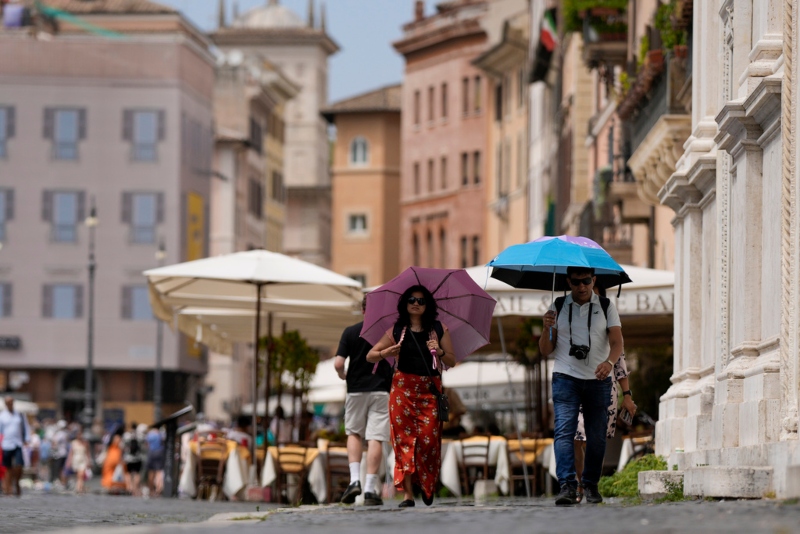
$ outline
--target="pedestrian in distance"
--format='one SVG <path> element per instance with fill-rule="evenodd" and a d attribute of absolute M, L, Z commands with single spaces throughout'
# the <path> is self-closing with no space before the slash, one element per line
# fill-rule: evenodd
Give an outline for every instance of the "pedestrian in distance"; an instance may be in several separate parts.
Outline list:
<path fill-rule="evenodd" d="M 23 448 L 29 439 L 30 431 L 26 417 L 21 413 L 14 411 L 14 398 L 8 395 L 5 399 L 6 410 L 0 413 L 0 435 L 2 439 L 0 446 L 2 450 L 2 464 L 7 471 L 3 479 L 3 490 L 6 495 L 12 495 L 12 490 L 17 497 L 21 496 L 20 481 L 24 467 Z"/>
<path fill-rule="evenodd" d="M 69 450 L 66 462 L 66 471 L 75 475 L 76 479 L 75 492 L 81 494 L 85 492 L 85 481 L 91 476 L 90 471 L 91 467 L 90 456 L 90 445 L 83 435 L 83 430 L 79 425 L 75 430 L 74 436 L 70 444 Z"/>
<path fill-rule="evenodd" d="M 345 432 L 347 436 L 347 447 L 350 472 L 350 482 L 340 501 L 345 504 L 352 504 L 362 492 L 360 479 L 361 463 L 363 451 L 363 441 L 367 441 L 367 467 L 364 488 L 364 504 L 370 506 L 383 505 L 378 478 L 378 471 L 382 458 L 382 445 L 390 439 L 389 414 L 389 394 L 392 378 L 392 369 L 388 362 L 381 361 L 376 365 L 367 361 L 367 355 L 372 348 L 371 344 L 359 336 L 363 326 L 363 321 L 346 328 L 341 337 L 334 362 L 334 366 L 340 378 L 347 382 L 347 390 L 345 408 Z M 366 296 L 361 303 L 362 313 L 366 312 Z M 349 366 L 345 372 L 345 362 L 349 357 Z"/>
<path fill-rule="evenodd" d="M 160 496 L 163 490 L 165 459 L 165 449 L 162 437 L 158 428 L 151 427 L 146 435 L 146 442 L 148 447 L 147 460 L 148 487 L 150 496 L 156 497 Z"/>
<path fill-rule="evenodd" d="M 441 444 L 442 424 L 439 420 L 437 398 L 433 390 L 442 391 L 441 374 L 444 365 L 455 366 L 456 358 L 449 330 L 437 319 L 438 307 L 430 291 L 422 285 L 414 285 L 405 290 L 398 302 L 397 308 L 399 316 L 393 328 L 388 330 L 368 354 L 367 360 L 374 363 L 389 357 L 395 358 L 396 368 L 392 381 L 389 401 L 391 436 L 395 457 L 394 483 L 396 488 L 404 492 L 404 499 L 400 504 L 401 508 L 413 507 L 415 493 L 420 492 L 425 505 L 432 504 L 441 464 Z"/>
<path fill-rule="evenodd" d="M 123 460 L 125 464 L 126 472 L 126 481 L 127 491 L 134 496 L 141 496 L 141 481 L 143 462 L 143 450 L 141 438 L 138 429 L 139 425 L 132 421 L 129 432 L 124 433 L 123 440 Z"/>
<path fill-rule="evenodd" d="M 611 375 L 613 381 L 611 391 L 610 405 L 608 411 L 608 418 L 606 438 L 611 440 L 615 435 L 619 408 L 618 403 L 621 390 L 623 397 L 621 407 L 629 413 L 631 418 L 636 414 L 637 406 L 633 401 L 628 378 L 629 374 L 626 363 L 624 351 L 615 364 L 613 373 Z M 576 478 L 578 483 L 577 494 L 578 503 L 582 500 L 583 494 L 580 477 L 583 471 L 586 446 L 586 438 L 582 406 L 578 420 L 578 429 L 575 436 L 575 458 Z M 606 297 L 606 289 L 595 285 L 593 289 L 596 294 L 601 297 Z"/>
<path fill-rule="evenodd" d="M 564 300 L 560 311 L 555 300 L 543 318 L 544 332 L 539 341 L 540 352 L 545 356 L 553 355 L 554 365 L 552 380 L 552 393 L 555 422 L 554 450 L 556 459 L 556 468 L 560 491 L 556 499 L 556 505 L 577 505 L 577 487 L 574 440 L 578 424 L 578 415 L 582 405 L 587 445 L 581 483 L 587 503 L 599 503 L 603 501 L 597 487 L 601 473 L 606 444 L 606 436 L 612 384 L 611 373 L 623 350 L 623 340 L 618 312 L 613 303 L 594 294 L 593 287 L 596 281 L 593 268 L 571 267 L 567 269 L 567 279 L 571 292 Z"/>

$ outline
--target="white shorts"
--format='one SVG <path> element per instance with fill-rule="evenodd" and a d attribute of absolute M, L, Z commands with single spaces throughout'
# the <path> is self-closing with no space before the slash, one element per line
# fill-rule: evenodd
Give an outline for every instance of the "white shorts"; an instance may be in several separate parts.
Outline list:
<path fill-rule="evenodd" d="M 388 442 L 390 438 L 389 413 L 389 392 L 364 392 L 362 393 L 350 393 L 346 394 L 345 413 L 345 431 L 347 435 L 357 435 L 368 441 L 377 441 Z"/>

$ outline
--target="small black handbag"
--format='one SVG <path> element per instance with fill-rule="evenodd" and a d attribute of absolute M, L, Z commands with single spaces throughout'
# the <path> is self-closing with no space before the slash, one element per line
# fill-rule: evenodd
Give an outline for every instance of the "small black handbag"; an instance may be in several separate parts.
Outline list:
<path fill-rule="evenodd" d="M 446 394 L 442 392 L 440 392 L 434 383 L 432 374 L 425 361 L 424 354 L 422 351 L 421 347 L 412 332 L 411 336 L 418 348 L 423 359 L 424 365 L 429 374 L 431 381 L 429 384 L 429 391 L 435 397 L 437 404 L 438 420 L 441 422 L 449 422 L 449 413 L 450 409 L 449 400 Z"/>

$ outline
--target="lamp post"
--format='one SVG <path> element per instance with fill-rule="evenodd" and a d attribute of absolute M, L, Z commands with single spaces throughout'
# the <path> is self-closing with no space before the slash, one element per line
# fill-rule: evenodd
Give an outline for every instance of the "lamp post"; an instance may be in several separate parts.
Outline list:
<path fill-rule="evenodd" d="M 153 395 L 154 413 L 154 422 L 160 421 L 162 417 L 162 378 L 163 336 L 163 321 L 156 319 L 157 326 L 156 339 L 156 363 L 154 375 L 154 391 Z M 159 243 L 155 256 L 159 267 L 163 265 L 166 255 L 164 242 L 162 238 Z"/>
<path fill-rule="evenodd" d="M 95 254 L 95 229 L 98 224 L 97 213 L 94 198 L 92 198 L 89 216 L 85 220 L 85 224 L 88 229 L 89 237 L 88 290 L 88 317 L 87 340 L 87 366 L 85 372 L 85 392 L 83 416 L 84 425 L 86 429 L 90 429 L 94 418 L 93 403 L 93 364 L 94 342 L 94 289 L 96 265 Z"/>

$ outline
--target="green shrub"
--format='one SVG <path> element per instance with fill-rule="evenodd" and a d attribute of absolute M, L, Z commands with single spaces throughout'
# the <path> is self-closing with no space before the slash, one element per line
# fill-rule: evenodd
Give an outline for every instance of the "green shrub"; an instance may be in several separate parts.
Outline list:
<path fill-rule="evenodd" d="M 663 457 L 650 454 L 631 462 L 622 470 L 609 477 L 602 477 L 598 485 L 599 492 L 605 497 L 634 497 L 638 496 L 638 475 L 639 471 L 667 470 L 667 465 L 666 461 Z M 681 499 L 682 497 L 682 486 L 681 488 Z"/>
<path fill-rule="evenodd" d="M 628 0 L 563 0 L 563 15 L 565 28 L 567 32 L 582 31 L 583 25 L 583 20 L 580 14 L 592 8 L 608 8 L 624 10 L 627 8 Z M 626 23 L 618 23 L 611 28 L 602 27 L 602 30 L 596 26 L 602 26 L 603 21 L 599 20 L 594 20 L 592 25 L 601 33 L 605 31 L 614 32 L 622 31 L 624 33 L 627 27 Z"/>

